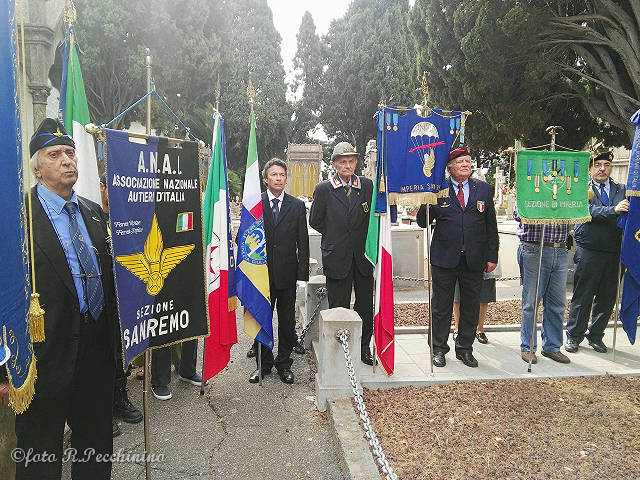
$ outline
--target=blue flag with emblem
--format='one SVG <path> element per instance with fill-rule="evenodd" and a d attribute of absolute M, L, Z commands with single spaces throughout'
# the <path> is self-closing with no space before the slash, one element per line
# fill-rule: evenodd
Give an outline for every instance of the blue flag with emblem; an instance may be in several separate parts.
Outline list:
<path fill-rule="evenodd" d="M 0 130 L 0 143 L 3 147 L 0 172 L 0 203 L 2 207 L 2 221 L 0 225 L 0 238 L 4 253 L 0 261 L 0 290 L 4 296 L 0 306 L 0 369 L 0 382 L 4 381 L 5 374 L 9 381 L 9 404 L 15 413 L 21 413 L 28 408 L 34 393 L 36 374 L 36 362 L 33 352 L 29 326 L 29 311 L 31 288 L 29 279 L 27 232 L 23 201 L 24 196 L 22 164 L 20 114 L 16 83 L 16 59 L 14 0 L 2 1 L 0 16 L 0 48 L 3 54 L 0 58 L 0 116 L 4 125 Z"/>
<path fill-rule="evenodd" d="M 636 196 L 640 196 L 640 109 L 633 114 L 630 120 L 636 125 L 636 129 L 633 142 L 632 150 L 629 163 L 628 177 L 626 187 L 626 193 L 628 197 Z"/>

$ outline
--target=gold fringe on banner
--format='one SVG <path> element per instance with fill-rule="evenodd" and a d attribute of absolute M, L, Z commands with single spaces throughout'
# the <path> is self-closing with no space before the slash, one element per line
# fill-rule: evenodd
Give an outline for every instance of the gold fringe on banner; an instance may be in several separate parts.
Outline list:
<path fill-rule="evenodd" d="M 44 321 L 44 314 L 45 312 L 41 307 L 39 303 L 39 293 L 32 293 L 29 312 L 29 327 L 32 342 L 42 342 L 45 340 Z"/>
<path fill-rule="evenodd" d="M 640 190 L 626 190 L 626 194 L 627 196 L 640 197 Z"/>
<path fill-rule="evenodd" d="M 424 192 L 402 193 L 393 192 L 389 193 L 389 204 L 393 205 L 414 207 L 418 207 L 423 204 L 436 204 L 439 198 L 444 198 L 449 196 L 449 188 L 436 192 Z"/>
<path fill-rule="evenodd" d="M 568 225 L 574 224 L 581 223 L 591 222 L 592 218 L 591 215 L 579 218 L 563 219 L 531 219 L 521 218 L 521 223 L 529 225 L 540 225 L 544 224 L 561 225 L 567 224 Z"/>
<path fill-rule="evenodd" d="M 12 383 L 10 373 L 9 376 L 9 407 L 17 414 L 23 413 L 29 407 L 35 392 L 35 383 L 37 378 L 36 359 L 35 354 L 33 354 L 29 368 L 29 372 L 25 381 L 20 388 L 15 388 Z"/>

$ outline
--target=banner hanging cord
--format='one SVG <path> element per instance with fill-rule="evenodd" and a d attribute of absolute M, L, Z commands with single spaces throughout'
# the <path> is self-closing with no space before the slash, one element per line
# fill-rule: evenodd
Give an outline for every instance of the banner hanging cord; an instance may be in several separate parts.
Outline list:
<path fill-rule="evenodd" d="M 201 140 L 191 133 L 191 129 L 187 127 L 166 102 L 158 93 L 155 88 L 155 83 L 152 82 L 151 90 L 107 123 L 100 125 L 100 129 L 102 130 L 109 127 L 111 125 L 117 120 L 127 113 L 137 105 L 146 99 L 150 95 L 155 94 L 159 98 L 163 105 L 166 109 L 177 121 L 185 130 L 190 137 L 194 140 L 200 142 Z"/>

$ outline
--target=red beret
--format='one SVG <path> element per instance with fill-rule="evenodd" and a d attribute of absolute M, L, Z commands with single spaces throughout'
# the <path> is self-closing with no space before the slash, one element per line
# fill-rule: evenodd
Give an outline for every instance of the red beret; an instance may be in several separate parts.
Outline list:
<path fill-rule="evenodd" d="M 464 146 L 466 147 L 462 147 L 452 150 L 449 154 L 448 161 L 450 162 L 456 158 L 466 155 L 469 156 L 469 152 L 468 147 Z"/>

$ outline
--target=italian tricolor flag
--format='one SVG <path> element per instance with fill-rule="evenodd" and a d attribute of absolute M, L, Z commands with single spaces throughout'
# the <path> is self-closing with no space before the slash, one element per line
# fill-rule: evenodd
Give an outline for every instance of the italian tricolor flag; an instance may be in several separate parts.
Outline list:
<path fill-rule="evenodd" d="M 69 28 L 65 41 L 61 46 L 63 62 L 63 68 L 59 106 L 64 122 L 65 128 L 72 137 L 76 145 L 76 150 L 78 178 L 74 186 L 74 192 L 101 205 L 101 199 L 96 154 L 93 136 L 85 131 L 85 125 L 91 122 L 80 65 L 78 51 L 73 31 Z"/>
<path fill-rule="evenodd" d="M 221 371 L 229 363 L 231 346 L 237 342 L 237 333 L 235 315 L 235 292 L 234 283 L 229 277 L 230 264 L 233 273 L 233 249 L 230 243 L 228 188 L 225 154 L 223 123 L 221 116 L 217 115 L 214 126 L 212 155 L 203 207 L 203 223 L 204 237 L 207 244 L 205 249 L 206 263 L 206 279 L 210 328 L 210 336 L 205 339 L 204 367 L 203 376 L 205 382 Z M 182 214 L 186 223 L 192 223 L 187 214 Z"/>
<path fill-rule="evenodd" d="M 177 222 L 176 231 L 178 232 L 189 231 L 193 229 L 193 212 L 186 212 L 184 213 L 180 213 L 177 218 Z"/>

